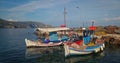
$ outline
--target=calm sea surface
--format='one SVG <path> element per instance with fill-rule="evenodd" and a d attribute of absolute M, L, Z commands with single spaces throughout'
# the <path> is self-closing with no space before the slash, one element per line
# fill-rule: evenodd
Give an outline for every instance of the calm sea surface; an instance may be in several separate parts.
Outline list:
<path fill-rule="evenodd" d="M 108 47 L 102 52 L 97 54 L 93 54 L 85 56 L 74 56 L 65 58 L 64 55 L 64 51 L 62 47 L 55 47 L 47 48 L 49 47 L 35 48 L 26 48 L 24 39 L 27 38 L 32 40 L 36 40 L 37 39 L 35 35 L 33 33 L 34 29 L 0 29 L 0 63 L 120 63 L 120 49 L 118 48 L 108 48 Z"/>

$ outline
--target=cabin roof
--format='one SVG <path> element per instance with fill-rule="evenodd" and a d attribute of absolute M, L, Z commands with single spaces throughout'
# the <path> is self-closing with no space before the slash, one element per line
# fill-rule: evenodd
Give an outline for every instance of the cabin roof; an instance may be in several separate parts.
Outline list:
<path fill-rule="evenodd" d="M 69 28 L 65 27 L 59 28 L 61 27 L 57 28 L 36 28 L 36 30 L 38 30 L 42 32 L 49 32 L 60 31 L 65 30 L 69 30 Z"/>

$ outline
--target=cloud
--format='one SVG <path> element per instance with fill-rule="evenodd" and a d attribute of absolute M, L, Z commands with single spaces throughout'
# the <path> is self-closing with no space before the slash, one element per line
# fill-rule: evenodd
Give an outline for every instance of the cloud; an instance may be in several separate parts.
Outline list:
<path fill-rule="evenodd" d="M 104 18 L 105 21 L 120 21 L 120 16 L 112 18 Z"/>
<path fill-rule="evenodd" d="M 16 22 L 17 20 L 12 19 L 8 19 L 8 21 L 11 21 Z"/>
<path fill-rule="evenodd" d="M 29 12 L 42 8 L 48 8 L 53 7 L 60 4 L 61 5 L 69 2 L 71 0 L 59 0 L 61 1 L 57 0 L 36 0 L 32 1 L 29 1 L 28 3 L 14 7 L 8 10 L 11 11 L 20 11 Z"/>
<path fill-rule="evenodd" d="M 40 8 L 44 8 L 49 7 L 47 6 L 51 4 L 46 5 L 42 3 L 44 2 L 38 1 L 31 1 L 27 3 L 19 6 L 14 7 L 8 10 L 11 11 L 27 11 L 27 12 L 35 10 Z"/>
<path fill-rule="evenodd" d="M 23 4 L 21 4 L 17 6 L 10 8 L 6 9 L 6 11 L 10 13 L 7 14 L 8 18 L 14 18 L 19 20 L 22 19 L 20 20 L 25 20 L 30 19 L 26 17 L 28 13 L 29 15 L 30 13 L 33 12 L 35 13 L 36 10 L 45 9 L 47 9 L 48 12 L 45 13 L 47 13 L 51 11 L 49 10 L 53 8 L 54 10 L 54 7 L 59 7 L 66 4 L 70 2 L 72 0 L 30 0 L 30 1 Z M 55 16 L 57 16 L 56 14 Z M 54 11 L 53 10 L 53 12 L 54 12 Z"/>
<path fill-rule="evenodd" d="M 97 0 L 95 4 L 94 2 L 95 6 L 95 8 L 105 10 L 113 10 L 120 9 L 120 1 L 118 0 Z M 96 5 L 96 3 L 97 3 L 97 4 Z M 94 6 L 93 5 L 93 7 L 94 7 Z"/>

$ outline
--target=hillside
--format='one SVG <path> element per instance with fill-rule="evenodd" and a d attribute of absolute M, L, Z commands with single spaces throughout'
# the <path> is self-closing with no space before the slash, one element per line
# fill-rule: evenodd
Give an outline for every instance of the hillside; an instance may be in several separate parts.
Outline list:
<path fill-rule="evenodd" d="M 0 28 L 33 28 L 40 27 L 44 27 L 49 26 L 47 27 L 52 27 L 52 26 L 44 24 L 39 22 L 35 22 L 29 21 L 21 22 L 9 21 L 2 19 L 0 19 Z"/>

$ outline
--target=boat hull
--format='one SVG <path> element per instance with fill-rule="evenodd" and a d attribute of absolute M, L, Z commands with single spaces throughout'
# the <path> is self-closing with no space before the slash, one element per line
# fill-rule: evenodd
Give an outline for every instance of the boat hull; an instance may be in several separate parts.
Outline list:
<path fill-rule="evenodd" d="M 100 45 L 98 45 L 100 46 L 92 49 L 87 49 L 86 47 L 86 50 L 75 50 L 75 48 L 72 48 L 65 44 L 64 45 L 65 53 L 65 57 L 69 56 L 70 55 L 86 55 L 94 53 L 97 53 L 104 50 L 105 46 L 104 43 Z"/>
<path fill-rule="evenodd" d="M 42 43 L 36 42 L 26 39 L 25 38 L 26 47 L 48 47 L 59 46 L 63 45 L 62 42 L 54 43 L 51 42 L 47 43 Z"/>

